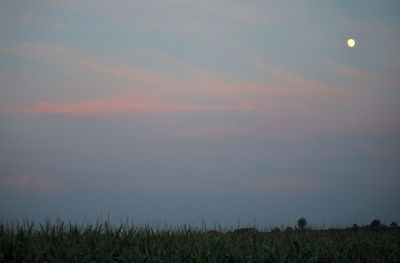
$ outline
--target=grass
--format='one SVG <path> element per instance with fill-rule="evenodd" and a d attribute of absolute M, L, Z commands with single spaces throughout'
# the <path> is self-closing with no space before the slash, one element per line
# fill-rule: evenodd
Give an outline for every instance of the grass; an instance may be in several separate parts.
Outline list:
<path fill-rule="evenodd" d="M 119 227 L 114 227 L 106 221 L 91 225 L 79 225 L 60 221 L 36 225 L 28 221 L 22 222 L 0 223 L 0 262 L 219 262 L 374 262 L 400 262 L 400 232 L 398 228 L 385 228 L 379 231 L 372 231 L 367 228 L 353 229 L 334 229 L 279 231 L 260 232 L 254 229 L 239 232 L 229 231 L 207 231 L 203 228 L 184 226 L 177 228 L 163 229 L 146 226 L 140 227 L 122 223 Z"/>

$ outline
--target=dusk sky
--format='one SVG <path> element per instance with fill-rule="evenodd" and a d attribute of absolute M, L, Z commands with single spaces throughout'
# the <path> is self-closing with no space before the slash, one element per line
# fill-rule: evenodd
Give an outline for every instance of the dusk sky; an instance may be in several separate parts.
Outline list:
<path fill-rule="evenodd" d="M 51 1 L 0 0 L 0 220 L 29 217 L 39 221 L 48 216 L 81 222 L 83 218 L 93 222 L 100 216 L 109 214 L 114 223 L 127 218 L 138 224 L 159 221 L 174 225 L 186 223 L 200 224 L 203 219 L 209 225 L 216 223 L 226 226 L 257 224 L 261 226 L 293 225 L 300 216 L 317 225 L 335 225 L 366 224 L 377 218 L 383 223 L 400 222 L 400 0 L 361 0 L 357 1 L 329 0 L 245 1 L 187 0 L 107 1 L 103 0 Z M 355 47 L 347 47 L 348 38 L 355 38 Z"/>

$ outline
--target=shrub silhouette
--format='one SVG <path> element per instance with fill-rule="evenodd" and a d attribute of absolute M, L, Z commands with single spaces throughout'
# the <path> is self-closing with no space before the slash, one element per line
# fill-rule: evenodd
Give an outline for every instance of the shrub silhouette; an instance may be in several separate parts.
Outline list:
<path fill-rule="evenodd" d="M 307 226 L 307 222 L 306 218 L 302 217 L 298 219 L 297 224 L 297 225 L 299 229 L 303 229 Z"/>
<path fill-rule="evenodd" d="M 371 230 L 376 232 L 377 231 L 379 230 L 380 226 L 381 225 L 380 220 L 374 219 L 376 220 L 373 220 L 370 224 L 370 228 Z"/>
<path fill-rule="evenodd" d="M 272 229 L 271 232 L 273 233 L 277 233 L 281 232 L 280 228 L 276 227 Z"/>
<path fill-rule="evenodd" d="M 205 233 L 211 235 L 216 235 L 220 233 L 221 232 L 219 232 L 216 230 L 209 230 Z"/>
<path fill-rule="evenodd" d="M 255 228 L 239 228 L 241 229 L 237 229 L 232 233 L 239 234 L 254 233 L 260 232 Z"/>

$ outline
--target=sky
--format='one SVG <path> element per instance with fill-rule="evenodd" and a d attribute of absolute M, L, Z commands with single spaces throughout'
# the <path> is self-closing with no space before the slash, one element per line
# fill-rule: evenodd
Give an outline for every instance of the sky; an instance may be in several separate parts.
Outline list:
<path fill-rule="evenodd" d="M 351 1 L 315 0 L 259 1 L 191 0 L 107 1 L 103 0 L 51 1 L 4 0 L 0 2 L 0 219 L 5 220 L 28 218 L 39 221 L 47 217 L 80 222 L 85 219 L 90 222 L 107 215 L 114 223 L 127 218 L 136 224 L 160 222 L 173 225 L 200 224 L 230 226 L 253 224 L 260 226 L 294 225 L 299 217 L 306 217 L 309 223 L 319 226 L 367 224 L 376 218 L 388 224 L 393 221 L 400 223 L 400 161 L 400 2 L 396 0 L 367 0 Z M 346 45 L 348 38 L 356 39 L 353 49 Z"/>

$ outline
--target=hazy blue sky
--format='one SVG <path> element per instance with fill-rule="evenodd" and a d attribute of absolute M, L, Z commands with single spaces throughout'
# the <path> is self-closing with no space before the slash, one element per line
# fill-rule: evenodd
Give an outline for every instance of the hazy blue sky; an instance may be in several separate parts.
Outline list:
<path fill-rule="evenodd" d="M 400 220 L 400 2 L 385 0 L 336 1 L 322 0 L 253 1 L 177 0 L 119 1 L 91 0 L 69 1 L 6 1 L 0 1 L 0 218 L 10 219 L 25 216 L 41 221 L 46 216 L 75 220 L 93 220 L 108 213 L 113 220 L 129 217 L 136 223 L 163 221 L 171 224 L 198 223 L 203 219 L 211 225 L 216 221 L 226 226 L 256 222 L 260 225 L 294 224 L 299 217 L 305 216 L 309 222 L 321 225 L 367 223 L 376 218 L 388 223 Z M 347 38 L 354 38 L 357 44 L 352 49 L 346 45 Z"/>

